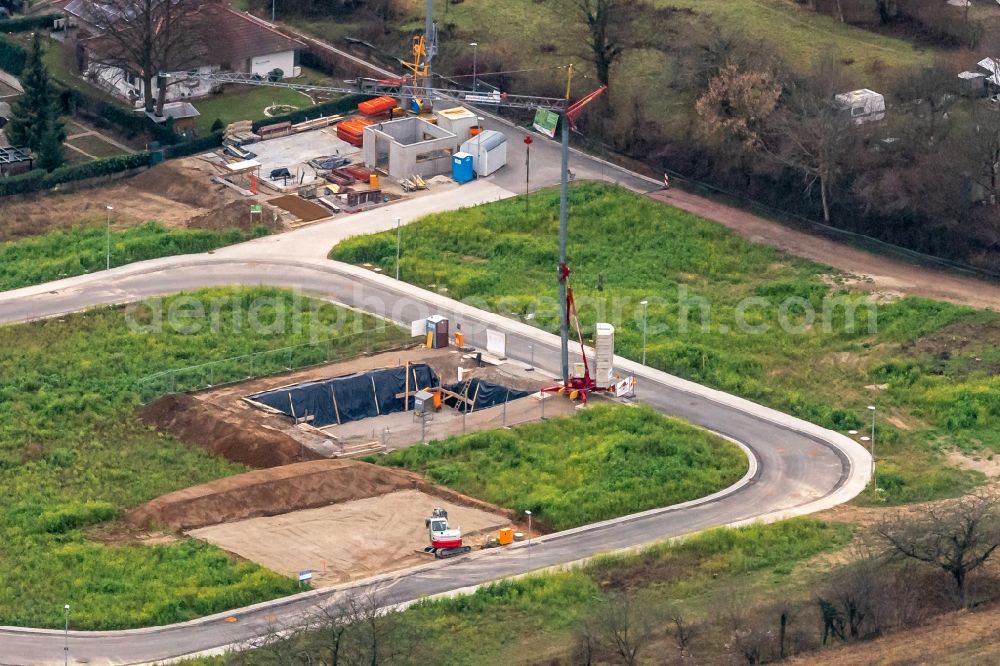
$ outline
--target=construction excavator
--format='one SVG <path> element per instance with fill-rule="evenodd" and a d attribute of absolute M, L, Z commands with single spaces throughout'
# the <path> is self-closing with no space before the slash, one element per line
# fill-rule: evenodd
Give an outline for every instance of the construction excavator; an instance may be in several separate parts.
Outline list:
<path fill-rule="evenodd" d="M 424 552 L 432 555 L 436 558 L 441 559 L 459 556 L 471 552 L 472 548 L 463 544 L 461 530 L 449 527 L 447 510 L 441 508 L 434 508 L 430 517 L 425 519 L 425 526 L 428 530 L 430 546 L 424 548 Z"/>

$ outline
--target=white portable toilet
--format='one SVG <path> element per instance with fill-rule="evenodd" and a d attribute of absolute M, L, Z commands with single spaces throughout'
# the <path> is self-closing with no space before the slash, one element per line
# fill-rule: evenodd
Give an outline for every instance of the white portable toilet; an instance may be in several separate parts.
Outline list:
<path fill-rule="evenodd" d="M 613 365 L 614 361 L 614 341 L 615 329 L 613 325 L 608 323 L 597 323 L 595 333 L 595 352 L 596 356 L 594 380 L 598 388 L 607 388 L 614 385 Z"/>
<path fill-rule="evenodd" d="M 478 176 L 487 176 L 495 172 L 506 164 L 507 156 L 507 137 L 500 132 L 493 130 L 485 130 L 461 144 L 461 152 L 473 154 L 473 168 Z"/>

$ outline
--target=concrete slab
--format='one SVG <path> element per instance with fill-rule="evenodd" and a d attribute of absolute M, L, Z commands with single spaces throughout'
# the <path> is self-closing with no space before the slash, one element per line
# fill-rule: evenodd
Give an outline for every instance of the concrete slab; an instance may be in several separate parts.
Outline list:
<path fill-rule="evenodd" d="M 360 162 L 361 150 L 336 137 L 335 125 L 324 128 L 260 142 L 244 147 L 257 154 L 256 160 L 261 163 L 262 180 L 266 181 L 272 169 L 286 167 L 298 183 L 297 176 L 304 174 L 302 185 L 308 185 L 323 180 L 316 178 L 315 169 L 308 165 L 308 161 L 321 156 L 337 155 Z M 281 185 L 280 179 L 274 184 Z"/>

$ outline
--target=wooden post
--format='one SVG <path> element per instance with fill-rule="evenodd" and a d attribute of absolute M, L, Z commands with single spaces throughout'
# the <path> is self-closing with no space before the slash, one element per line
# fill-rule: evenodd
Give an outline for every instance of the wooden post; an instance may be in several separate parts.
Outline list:
<path fill-rule="evenodd" d="M 405 378 L 404 401 L 404 412 L 409 411 L 409 388 L 410 384 L 409 361 L 407 361 L 405 368 Z"/>
<path fill-rule="evenodd" d="M 475 393 L 472 400 L 471 410 L 470 411 L 474 412 L 476 405 L 479 391 L 481 387 L 481 381 L 477 386 Z"/>
<path fill-rule="evenodd" d="M 341 425 L 341 418 L 339 412 L 339 407 L 336 395 L 335 390 L 331 388 L 332 399 L 335 410 L 335 413 L 338 425 Z"/>
<path fill-rule="evenodd" d="M 373 390 L 373 395 L 376 407 L 377 415 L 380 416 L 380 409 L 378 403 L 378 398 L 374 380 L 373 376 L 370 375 L 370 379 L 372 384 Z"/>

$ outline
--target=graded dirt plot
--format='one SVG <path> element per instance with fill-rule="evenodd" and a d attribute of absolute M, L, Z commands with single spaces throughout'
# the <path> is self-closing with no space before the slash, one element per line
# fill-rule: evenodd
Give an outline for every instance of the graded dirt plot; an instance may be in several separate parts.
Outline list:
<path fill-rule="evenodd" d="M 331 216 L 331 212 L 324 207 L 301 198 L 295 195 L 286 195 L 268 200 L 269 203 L 293 214 L 303 222 L 309 222 L 325 218 Z"/>
<path fill-rule="evenodd" d="M 222 224 L 213 218 L 218 216 L 233 226 L 249 229 L 259 222 L 251 223 L 249 215 L 233 215 L 226 205 L 238 200 L 240 212 L 246 213 L 250 202 L 229 189 L 210 181 L 219 171 L 197 156 L 169 161 L 129 178 L 113 181 L 106 185 L 63 194 L 49 193 L 10 198 L 3 203 L 3 223 L 0 227 L 0 241 L 11 240 L 90 222 L 105 222 L 108 204 L 113 207 L 112 228 L 120 228 L 153 220 L 173 228 L 221 228 Z"/>
<path fill-rule="evenodd" d="M 447 508 L 450 523 L 462 529 L 468 545 L 477 543 L 473 533 L 495 530 L 510 523 L 503 515 L 457 505 L 417 490 L 402 490 L 384 495 L 269 517 L 262 517 L 193 530 L 189 534 L 276 571 L 290 575 L 306 569 L 314 570 L 313 586 L 328 586 L 430 561 L 430 557 L 417 552 L 428 544 L 424 521 L 434 507 Z"/>

